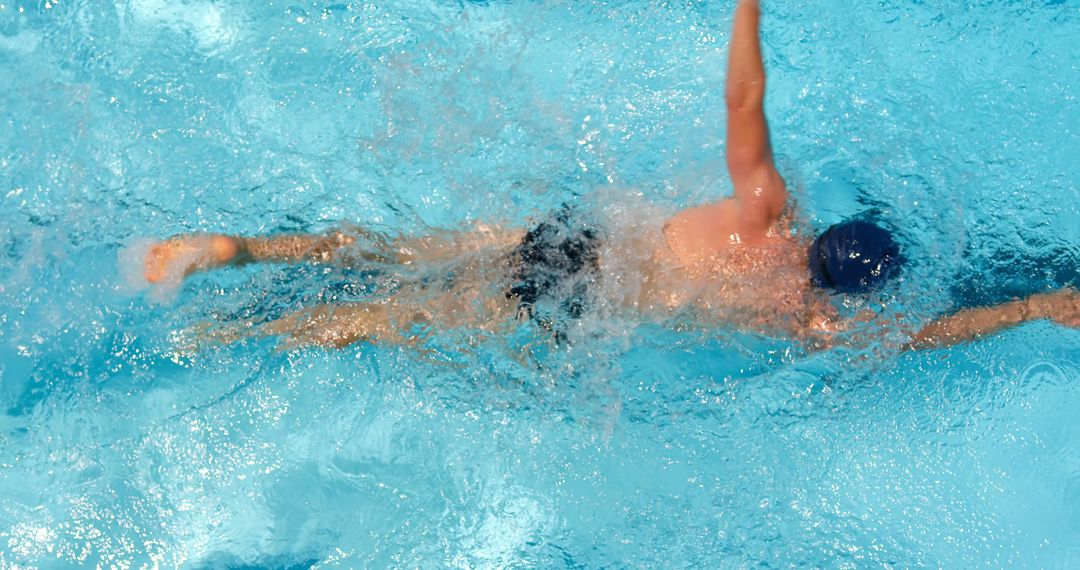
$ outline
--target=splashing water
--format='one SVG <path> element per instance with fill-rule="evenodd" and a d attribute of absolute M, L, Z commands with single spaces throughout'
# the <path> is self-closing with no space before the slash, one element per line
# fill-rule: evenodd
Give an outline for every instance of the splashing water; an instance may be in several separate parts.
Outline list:
<path fill-rule="evenodd" d="M 0 566 L 267 567 L 673 567 L 816 566 L 1075 567 L 1080 517 L 1079 333 L 1038 322 L 953 350 L 875 358 L 840 349 L 810 355 L 790 343 L 679 315 L 670 323 L 640 322 L 601 307 L 570 344 L 545 343 L 528 323 L 507 331 L 437 330 L 423 348 L 359 344 L 340 351 L 276 351 L 274 338 L 189 350 L 176 335 L 204 322 L 260 322 L 313 304 L 374 298 L 386 291 L 385 267 L 247 266 L 202 274 L 139 294 L 144 240 L 189 232 L 320 232 L 350 222 L 395 237 L 486 222 L 521 228 L 568 203 L 591 203 L 613 232 L 633 233 L 668 211 L 725 195 L 723 81 L 730 3 L 311 2 L 0 1 L 0 418 Z M 917 320 L 939 313 L 966 284 L 1009 282 L 1019 274 L 1060 282 L 1077 258 L 1080 130 L 1079 11 L 1063 2 L 904 3 L 768 2 L 763 21 L 769 83 L 767 108 L 782 171 L 812 228 L 869 208 L 902 227 L 909 265 L 894 305 Z M 604 298 L 634 295 L 633 266 L 641 252 L 609 242 Z"/>

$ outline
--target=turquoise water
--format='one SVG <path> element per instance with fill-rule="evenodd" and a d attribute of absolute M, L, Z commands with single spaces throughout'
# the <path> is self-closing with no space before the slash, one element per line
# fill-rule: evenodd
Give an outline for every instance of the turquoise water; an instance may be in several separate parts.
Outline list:
<path fill-rule="evenodd" d="M 589 201 L 616 219 L 632 217 L 642 201 L 670 209 L 725 195 L 723 82 L 731 3 L 167 2 L 163 0 L 26 2 L 0 0 L 0 519 L 0 565 L 50 568 L 74 566 L 540 568 L 821 567 L 1074 568 L 1080 556 L 1080 332 L 1038 322 L 966 346 L 919 354 L 804 353 L 791 345 L 706 324 L 681 332 L 668 326 L 605 318 L 571 347 L 542 348 L 528 361 L 507 356 L 530 337 L 484 338 L 463 330 L 440 333 L 425 351 L 364 344 L 339 351 L 277 352 L 271 339 L 190 351 L 176 332 L 208 319 L 267 315 L 321 300 L 363 297 L 373 276 L 317 267 L 247 267 L 198 276 L 164 304 L 125 287 L 116 256 L 131 240 L 191 231 L 321 231 L 343 220 L 403 234 L 490 220 L 521 224 L 572 199 Z M 982 282 L 1028 258 L 1075 262 L 1080 238 L 1080 10 L 1069 2 L 767 2 L 764 20 L 771 123 L 780 163 L 805 211 L 818 225 L 871 206 L 903 225 L 912 258 L 896 301 L 913 320 L 943 311 L 956 284 Z"/>

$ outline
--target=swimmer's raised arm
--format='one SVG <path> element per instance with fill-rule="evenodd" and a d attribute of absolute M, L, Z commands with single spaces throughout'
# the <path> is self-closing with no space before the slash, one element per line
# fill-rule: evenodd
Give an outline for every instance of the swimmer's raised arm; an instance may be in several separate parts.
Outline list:
<path fill-rule="evenodd" d="M 765 76 L 759 40 L 759 8 L 757 0 L 741 0 L 736 10 L 729 54 L 729 64 L 726 82 L 727 126 L 726 156 L 729 173 L 734 189 L 734 196 L 712 203 L 684 209 L 668 220 L 664 230 L 668 245 L 682 264 L 693 265 L 734 244 L 761 244 L 781 215 L 787 202 L 785 183 L 775 168 L 764 110 Z"/>
<path fill-rule="evenodd" d="M 905 348 L 918 349 L 943 347 L 967 342 L 1026 322 L 1047 319 L 1069 327 L 1080 327 L 1080 292 L 1067 288 L 1058 291 L 1033 295 L 1027 298 L 989 307 L 966 309 L 934 321 L 915 334 Z"/>
<path fill-rule="evenodd" d="M 734 26 L 729 50 L 729 63 L 726 81 L 727 125 L 726 159 L 735 194 L 744 222 L 761 230 L 767 230 L 781 214 L 787 201 L 785 184 L 775 167 L 766 118 L 764 113 L 765 75 L 760 44 L 759 29 L 760 12 L 758 0 L 741 0 L 736 10 Z"/>

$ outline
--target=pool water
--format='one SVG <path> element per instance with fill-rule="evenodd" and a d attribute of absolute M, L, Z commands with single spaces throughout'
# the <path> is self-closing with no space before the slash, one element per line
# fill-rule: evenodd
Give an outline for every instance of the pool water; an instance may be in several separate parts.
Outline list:
<path fill-rule="evenodd" d="M 360 343 L 340 351 L 277 351 L 273 338 L 192 350 L 182 332 L 205 321 L 263 317 L 313 303 L 365 297 L 379 275 L 325 267 L 245 267 L 196 276 L 174 294 L 156 297 L 126 286 L 117 256 L 135 240 L 196 230 L 250 234 L 324 230 L 349 221 L 390 233 L 416 233 L 486 221 L 522 225 L 567 202 L 584 201 L 614 220 L 633 220 L 644 204 L 670 210 L 725 195 L 723 84 L 732 2 L 365 2 L 0 0 L 0 567 L 382 568 L 1078 567 L 1080 545 L 1080 332 L 1038 321 L 962 347 L 919 353 L 839 348 L 821 353 L 709 323 L 680 327 L 613 316 L 595 319 L 569 346 L 538 343 L 527 327 L 508 337 L 440 331 L 423 350 Z M 870 207 L 903 226 L 910 263 L 892 301 L 915 322 L 948 309 L 953 290 L 1020 268 L 1039 277 L 1042 259 L 1075 267 L 1080 241 L 1080 10 L 1071 2 L 776 1 L 763 7 L 769 114 L 780 166 L 810 221 L 819 226 Z"/>

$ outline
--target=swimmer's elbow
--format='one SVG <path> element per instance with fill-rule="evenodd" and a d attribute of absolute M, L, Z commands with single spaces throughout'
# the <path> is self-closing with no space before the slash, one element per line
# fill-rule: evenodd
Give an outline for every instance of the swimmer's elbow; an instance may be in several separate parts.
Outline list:
<path fill-rule="evenodd" d="M 771 154 L 767 146 L 761 145 L 732 144 L 726 151 L 726 158 L 731 176 L 736 179 L 749 177 L 763 166 L 771 163 Z"/>
<path fill-rule="evenodd" d="M 786 202 L 786 194 L 783 183 L 766 169 L 760 164 L 755 170 L 755 174 L 733 177 L 735 184 L 735 195 L 740 207 L 740 215 L 743 223 L 753 227 L 770 227 L 782 215 Z"/>
<path fill-rule="evenodd" d="M 751 200 L 741 204 L 740 212 L 741 224 L 745 230 L 762 231 L 766 230 L 774 224 L 778 216 L 772 207 L 768 202 L 761 200 Z"/>
<path fill-rule="evenodd" d="M 729 114 L 738 114 L 750 112 L 760 113 L 762 111 L 765 92 L 765 80 L 763 76 L 757 79 L 746 81 L 730 81 L 725 91 L 725 102 Z"/>

